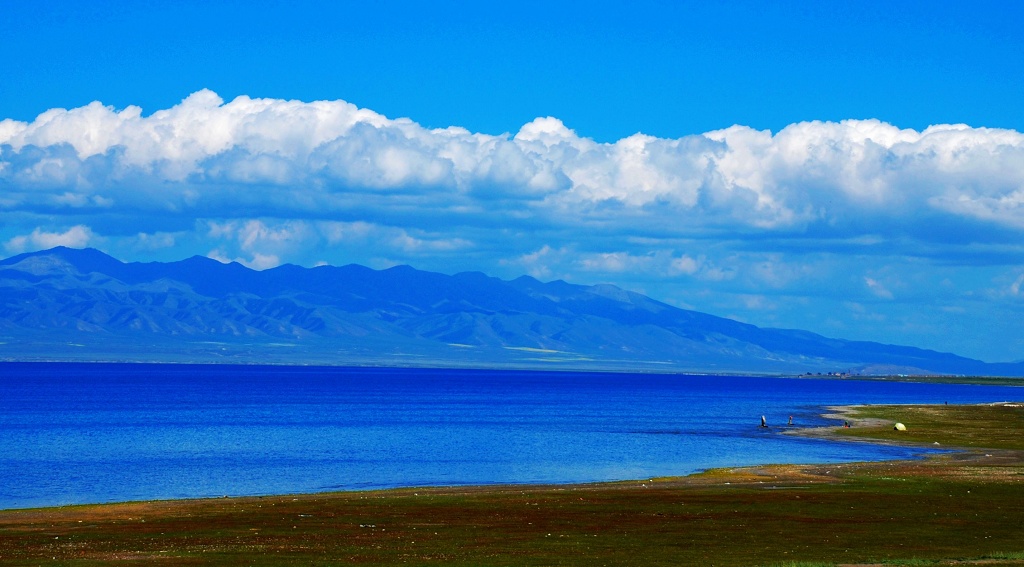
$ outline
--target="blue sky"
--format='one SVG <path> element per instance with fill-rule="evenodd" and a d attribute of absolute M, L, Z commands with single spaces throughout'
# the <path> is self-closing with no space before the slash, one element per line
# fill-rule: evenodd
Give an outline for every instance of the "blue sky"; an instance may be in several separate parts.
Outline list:
<path fill-rule="evenodd" d="M 476 269 L 499 277 L 532 276 L 583 283 L 612 282 L 678 305 L 768 326 L 803 328 L 831 336 L 910 344 L 996 361 L 1024 359 L 1024 244 L 1024 35 L 1018 30 L 1024 6 L 1018 2 L 846 3 L 523 2 L 512 4 L 369 2 L 135 2 L 3 2 L 0 101 L 0 251 L 9 254 L 61 244 L 98 247 L 126 260 L 169 260 L 199 254 L 264 268 L 283 263 L 361 263 L 377 268 L 402 263 L 446 273 Z"/>

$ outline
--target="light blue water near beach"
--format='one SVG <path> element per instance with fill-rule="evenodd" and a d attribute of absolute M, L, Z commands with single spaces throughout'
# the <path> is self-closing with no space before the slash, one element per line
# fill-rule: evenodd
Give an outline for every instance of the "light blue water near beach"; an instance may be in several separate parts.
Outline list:
<path fill-rule="evenodd" d="M 873 403 L 969 403 L 1024 399 L 1021 388 L 834 380 L 634 374 L 551 373 L 547 372 L 283 367 L 80 364 L 0 364 L 0 509 L 129 500 L 306 492 L 427 485 L 590 482 L 686 474 L 713 467 L 786 462 L 799 463 L 889 459 L 913 456 L 921 451 L 856 443 L 838 443 L 780 435 L 790 414 L 801 426 L 822 425 L 821 405 Z M 774 428 L 758 428 L 762 414 Z"/>

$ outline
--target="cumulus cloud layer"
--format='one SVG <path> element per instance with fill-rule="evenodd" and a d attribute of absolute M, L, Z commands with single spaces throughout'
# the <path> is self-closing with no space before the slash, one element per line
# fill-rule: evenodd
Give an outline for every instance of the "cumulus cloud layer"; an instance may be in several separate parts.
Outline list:
<path fill-rule="evenodd" d="M 376 217 L 399 215 L 412 220 L 428 212 L 457 218 L 466 223 L 492 223 L 496 213 L 507 218 L 540 217 L 547 223 L 585 224 L 625 230 L 642 219 L 643 230 L 663 234 L 690 235 L 708 230 L 800 232 L 831 230 L 849 234 L 888 234 L 919 229 L 904 219 L 990 222 L 1014 231 L 1024 228 L 1024 136 L 1015 131 L 941 124 L 918 133 L 874 120 L 798 123 L 775 133 L 740 126 L 674 140 L 637 134 L 607 145 L 582 137 L 555 118 L 538 118 L 512 135 L 486 135 L 459 128 L 427 129 L 408 119 L 393 120 L 343 101 L 304 102 L 240 97 L 227 103 L 206 89 L 190 96 L 175 107 L 144 116 L 138 106 L 117 110 L 97 102 L 81 108 L 49 110 L 32 122 L 0 121 L 0 209 L 48 214 L 88 210 L 128 210 L 190 217 L 228 218 L 238 215 L 332 220 L 340 215 Z"/>
<path fill-rule="evenodd" d="M 0 242 L 10 254 L 58 245 L 99 246 L 128 259 L 176 259 L 196 253 L 261 269 L 285 263 L 357 262 L 379 267 L 400 263 L 449 272 L 471 268 L 509 277 L 526 272 L 542 278 L 613 282 L 687 306 L 768 325 L 802 327 L 847 337 L 877 339 L 881 322 L 893 333 L 891 343 L 922 336 L 915 344 L 971 353 L 952 344 L 948 330 L 975 316 L 977 328 L 990 328 L 1009 308 L 1024 312 L 1024 134 L 1010 130 L 939 124 L 917 132 L 874 120 L 797 123 L 774 133 L 740 126 L 670 140 L 637 134 L 612 143 L 596 143 L 552 117 L 539 117 L 513 133 L 483 134 L 456 127 L 428 129 L 407 118 L 392 119 L 343 101 L 306 102 L 240 97 L 228 102 L 203 89 L 173 107 L 145 115 L 138 106 L 117 110 L 97 102 L 80 108 L 48 110 L 31 122 L 0 120 Z M 997 360 L 1003 346 L 1024 354 L 1024 332 L 1014 327 L 1001 333 L 1002 348 L 983 336 L 974 342 L 978 355 Z M 922 305 L 940 306 L 922 320 Z"/>

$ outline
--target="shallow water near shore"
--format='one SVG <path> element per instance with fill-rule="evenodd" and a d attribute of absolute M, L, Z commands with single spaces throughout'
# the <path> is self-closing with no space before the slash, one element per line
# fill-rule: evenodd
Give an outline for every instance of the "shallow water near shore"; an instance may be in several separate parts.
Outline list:
<path fill-rule="evenodd" d="M 797 426 L 825 426 L 821 406 L 875 403 L 972 403 L 1020 399 L 1024 390 L 1012 387 L 871 381 L 709 376 L 479 370 L 38 363 L 5 363 L 0 372 L 0 509 L 134 500 L 346 490 L 432 485 L 590 482 L 689 474 L 706 468 L 774 463 L 813 463 L 906 458 L 921 454 L 920 449 L 827 441 L 779 435 L 791 414 Z M 771 428 L 758 427 L 763 414 Z"/>

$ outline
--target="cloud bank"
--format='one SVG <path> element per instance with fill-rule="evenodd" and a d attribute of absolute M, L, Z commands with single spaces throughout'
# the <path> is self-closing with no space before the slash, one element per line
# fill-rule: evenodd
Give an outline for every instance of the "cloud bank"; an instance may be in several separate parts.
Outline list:
<path fill-rule="evenodd" d="M 739 126 L 671 140 L 638 134 L 607 144 L 582 136 L 554 117 L 537 118 L 514 133 L 483 134 L 456 127 L 428 129 L 407 118 L 392 119 L 340 100 L 308 102 L 240 97 L 228 102 L 203 89 L 173 107 L 148 114 L 133 106 L 119 110 L 96 102 L 80 108 L 48 110 L 31 122 L 0 120 L 0 240 L 11 253 L 63 244 L 98 245 L 142 257 L 156 250 L 188 251 L 264 269 L 285 262 L 360 262 L 378 266 L 402 262 L 439 270 L 471 269 L 583 281 L 617 281 L 695 307 L 750 319 L 781 304 L 767 295 L 788 295 L 792 306 L 825 295 L 852 301 L 848 319 L 816 322 L 840 331 L 864 311 L 863 303 L 898 304 L 926 292 L 961 302 L 987 296 L 1017 301 L 1024 258 L 1024 134 L 1011 130 L 939 124 L 918 132 L 874 120 L 795 123 L 775 133 Z M 956 266 L 986 266 L 984 275 L 965 276 Z M 798 325 L 795 307 L 777 323 Z M 684 281 L 686 294 L 669 290 Z"/>
<path fill-rule="evenodd" d="M 98 210 L 128 210 L 184 217 L 233 218 L 241 207 L 252 217 L 287 217 L 330 220 L 344 213 L 372 216 L 391 209 L 413 219 L 425 211 L 488 225 L 494 215 L 542 217 L 555 224 L 588 224 L 624 228 L 643 217 L 645 228 L 669 235 L 693 235 L 709 230 L 797 232 L 840 230 L 845 234 L 911 232 L 914 227 L 890 226 L 910 213 L 919 219 L 992 223 L 1015 231 L 1024 228 L 1024 135 L 1015 131 L 940 124 L 918 133 L 874 120 L 796 123 L 775 134 L 739 126 L 673 140 L 637 134 L 606 145 L 578 135 L 555 118 L 538 118 L 512 135 L 486 135 L 459 128 L 427 129 L 408 119 L 391 119 L 342 101 L 304 102 L 240 97 L 227 103 L 205 89 L 190 96 L 175 107 L 144 116 L 138 106 L 119 110 L 96 103 L 70 110 L 52 109 L 30 122 L 0 121 L 0 179 L 4 210 L 54 214 Z"/>

